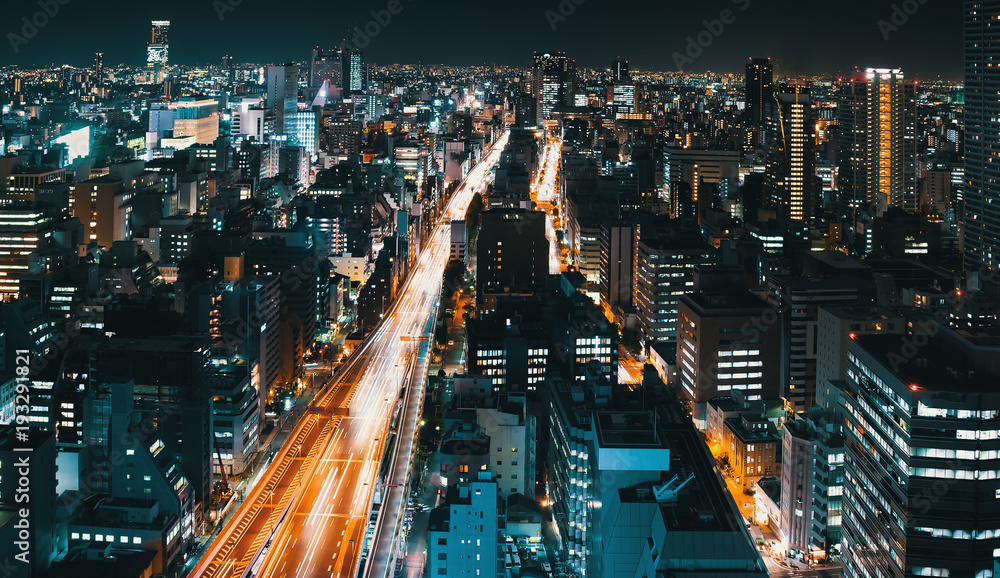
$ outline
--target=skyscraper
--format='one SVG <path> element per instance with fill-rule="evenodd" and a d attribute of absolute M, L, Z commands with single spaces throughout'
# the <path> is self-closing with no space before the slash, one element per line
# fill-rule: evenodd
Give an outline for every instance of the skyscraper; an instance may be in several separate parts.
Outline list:
<path fill-rule="evenodd" d="M 267 106 L 274 115 L 275 119 L 275 134 L 282 134 L 285 130 L 285 117 L 290 116 L 297 111 L 298 85 L 299 68 L 293 64 L 289 63 L 284 65 L 267 67 Z"/>
<path fill-rule="evenodd" d="M 0 217 L 0 248 L 4 249 L 0 254 L 0 299 L 8 299 L 17 296 L 19 288 L 18 280 L 29 272 L 32 256 L 42 251 L 48 244 L 52 234 L 53 218 L 35 203 L 20 201 L 6 204 Z"/>
<path fill-rule="evenodd" d="M 625 60 L 618 56 L 613 62 L 612 67 L 612 74 L 614 82 L 627 82 L 631 80 L 629 65 L 628 60 Z"/>
<path fill-rule="evenodd" d="M 773 66 L 769 58 L 751 58 L 747 65 L 744 79 L 745 85 L 746 115 L 749 126 L 764 128 L 767 120 L 767 112 L 773 100 Z"/>
<path fill-rule="evenodd" d="M 99 76 L 103 73 L 103 52 L 95 52 L 95 61 L 93 69 L 94 73 Z"/>
<path fill-rule="evenodd" d="M 330 89 L 342 86 L 344 69 L 343 54 L 340 48 L 327 50 L 316 47 L 312 52 L 309 75 L 309 87 L 318 89 L 324 82 L 328 82 Z"/>
<path fill-rule="evenodd" d="M 481 312 L 493 310 L 495 295 L 513 287 L 530 288 L 544 284 L 548 269 L 549 243 L 545 236 L 545 213 L 538 211 L 529 211 L 518 209 L 494 209 L 482 213 L 477 266 L 477 295 Z"/>
<path fill-rule="evenodd" d="M 536 105 L 535 120 L 536 124 L 542 122 L 552 111 L 556 106 L 569 106 L 573 105 L 576 80 L 575 60 L 569 59 L 563 51 L 553 54 L 536 52 L 534 56 L 534 62 L 532 74 L 532 94 Z"/>
<path fill-rule="evenodd" d="M 879 216 L 890 207 L 898 207 L 911 211 L 917 210 L 916 177 L 916 120 L 915 83 L 905 80 L 901 69 L 878 69 L 870 68 L 856 74 L 841 90 L 839 112 L 841 129 L 840 136 L 840 182 L 839 209 L 843 215 L 865 205 L 871 205 Z"/>
<path fill-rule="evenodd" d="M 363 92 L 366 90 L 365 84 L 364 53 L 360 48 L 348 47 L 342 50 L 342 63 L 343 87 L 345 95 Z"/>
<path fill-rule="evenodd" d="M 844 575 L 849 578 L 903 576 L 993 576 L 994 561 L 1000 542 L 995 526 L 1000 512 L 1000 479 L 996 474 L 998 432 L 995 419 L 1000 411 L 1000 397 L 995 389 L 1000 377 L 995 361 L 1000 354 L 1000 337 L 995 332 L 973 336 L 936 324 L 926 328 L 930 336 L 923 347 L 914 346 L 914 335 L 864 335 L 848 341 L 845 361 L 847 378 L 838 401 L 845 441 L 841 550 Z M 913 354 L 899 355 L 904 347 Z"/>
<path fill-rule="evenodd" d="M 767 141 L 770 146 L 765 182 L 765 195 L 782 220 L 808 223 L 815 220 L 819 196 L 815 181 L 814 120 L 810 86 L 796 84 L 792 85 L 782 85 L 774 96 L 773 114 L 768 118 L 769 137 Z"/>
<path fill-rule="evenodd" d="M 147 67 L 150 74 L 149 82 L 158 83 L 163 81 L 163 69 L 168 65 L 169 59 L 169 42 L 168 37 L 170 22 L 153 20 L 152 25 L 151 40 L 147 47 Z"/>
<path fill-rule="evenodd" d="M 995 25 L 1000 16 L 1000 0 L 964 0 L 965 58 L 965 196 L 964 219 L 965 265 L 972 269 L 983 267 L 996 271 L 1000 266 L 1000 166 L 995 162 L 1000 156 L 1000 100 L 997 96 L 996 86 L 1000 79 L 1000 71 L 993 62 L 1000 56 L 1000 27 Z"/>

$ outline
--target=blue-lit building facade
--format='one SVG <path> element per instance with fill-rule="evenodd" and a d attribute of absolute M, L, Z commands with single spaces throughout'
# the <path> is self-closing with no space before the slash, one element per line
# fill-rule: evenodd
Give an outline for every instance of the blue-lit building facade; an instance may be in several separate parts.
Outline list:
<path fill-rule="evenodd" d="M 927 334 L 858 336 L 847 345 L 847 379 L 841 402 L 845 450 L 841 552 L 845 577 L 953 576 L 993 577 L 994 558 L 1000 549 L 1000 390 L 996 386 L 1000 381 L 1000 336 L 958 334 L 936 324 L 926 324 Z"/>

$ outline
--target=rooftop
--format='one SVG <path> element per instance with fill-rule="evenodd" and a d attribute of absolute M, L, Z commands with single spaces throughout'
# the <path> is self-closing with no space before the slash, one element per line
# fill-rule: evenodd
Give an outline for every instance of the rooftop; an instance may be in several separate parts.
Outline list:
<path fill-rule="evenodd" d="M 770 307 L 766 302 L 749 291 L 744 290 L 729 291 L 713 290 L 715 289 L 685 295 L 681 298 L 691 309 L 702 317 L 713 316 L 723 316 L 752 313 L 757 313 Z"/>
<path fill-rule="evenodd" d="M 1000 330 L 973 334 L 963 331 L 956 332 L 945 329 L 940 331 L 921 347 L 915 345 L 921 341 L 905 335 L 859 335 L 856 340 L 859 345 L 895 374 L 899 380 L 910 385 L 916 391 L 923 389 L 977 393 L 996 392 L 1000 377 Z"/>
<path fill-rule="evenodd" d="M 654 429 L 653 413 L 648 412 L 599 411 L 595 412 L 597 436 L 601 447 L 664 447 Z"/>

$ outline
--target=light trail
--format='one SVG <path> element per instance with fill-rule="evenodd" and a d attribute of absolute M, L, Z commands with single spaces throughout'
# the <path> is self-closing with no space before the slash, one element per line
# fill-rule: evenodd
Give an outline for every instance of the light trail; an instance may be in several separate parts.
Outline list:
<path fill-rule="evenodd" d="M 557 197 L 557 183 L 561 153 L 562 141 L 560 137 L 546 134 L 543 138 L 544 142 L 541 170 L 533 188 L 534 200 L 541 210 L 546 211 L 546 236 L 549 242 L 549 274 L 559 274 L 563 268 L 552 212 L 558 206 Z"/>
<path fill-rule="evenodd" d="M 441 286 L 441 278 L 450 253 L 450 220 L 463 218 L 474 194 L 484 190 L 490 178 L 490 167 L 496 163 L 509 135 L 505 133 L 454 193 L 439 224 L 435 226 L 412 271 L 382 323 L 354 354 L 336 382 L 327 386 L 294 429 L 257 486 L 196 567 L 191 576 L 223 577 L 248 575 L 266 541 L 273 545 L 264 552 L 257 576 L 324 576 L 353 576 L 369 520 L 369 509 L 402 387 L 409 376 L 422 397 L 424 373 L 410 376 L 411 367 L 428 343 Z M 349 406 L 349 415 L 341 419 L 336 412 Z M 412 435 L 397 442 L 412 447 Z M 379 526 L 394 532 L 394 522 Z M 285 512 L 283 523 L 278 524 L 279 513 Z M 409 467 L 408 460 L 396 467 Z M 379 536 L 374 536 L 373 544 L 379 544 Z"/>

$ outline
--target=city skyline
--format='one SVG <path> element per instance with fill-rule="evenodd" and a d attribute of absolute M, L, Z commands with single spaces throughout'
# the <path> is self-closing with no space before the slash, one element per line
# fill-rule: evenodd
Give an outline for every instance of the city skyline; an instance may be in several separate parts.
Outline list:
<path fill-rule="evenodd" d="M 786 0 L 722 0 L 674 5 L 561 0 L 487 6 L 390 0 L 344 6 L 270 5 L 258 0 L 109 1 L 84 13 L 73 0 L 33 0 L 9 42 L 16 55 L 65 51 L 84 62 L 39 69 L 0 66 L 0 559 L 10 578 L 400 578 L 445 577 L 534 578 L 835 578 L 1000 577 L 1000 162 L 1000 0 L 870 0 L 811 6 Z M 359 25 L 345 42 L 323 42 L 345 21 Z"/>
<path fill-rule="evenodd" d="M 263 0 L 218 0 L 167 4 L 148 2 L 141 6 L 113 0 L 105 12 L 74 13 L 80 9 L 74 2 L 61 6 L 55 16 L 42 18 L 36 34 L 25 34 L 23 17 L 30 21 L 41 8 L 33 3 L 13 9 L 0 62 L 22 66 L 70 65 L 76 67 L 90 66 L 93 52 L 105 52 L 105 63 L 133 65 L 144 63 L 149 20 L 172 20 L 171 62 L 192 66 L 218 63 L 224 55 L 232 55 L 235 62 L 274 63 L 308 60 L 309 51 L 316 46 L 330 48 L 341 43 L 356 27 L 376 34 L 361 36 L 355 44 L 365 50 L 371 63 L 464 66 L 484 64 L 530 67 L 529 49 L 572 52 L 581 68 L 604 68 L 616 55 L 629 59 L 634 69 L 694 72 L 740 72 L 745 57 L 772 56 L 777 74 L 790 76 L 849 75 L 855 67 L 900 68 L 921 79 L 960 80 L 962 67 L 961 18 L 954 10 L 940 11 L 915 0 L 878 6 L 859 0 L 848 0 L 825 12 L 812 9 L 806 21 L 794 9 L 802 6 L 789 0 L 722 0 L 709 5 L 643 6 L 638 1 L 612 7 L 595 0 L 533 3 L 521 0 L 502 11 L 476 14 L 456 2 L 437 3 L 441 10 L 421 9 L 410 0 L 398 0 L 391 14 L 388 1 L 332 7 L 329 15 L 316 19 L 317 6 L 284 5 L 293 32 L 286 34 L 269 30 L 270 20 L 259 18 Z M 99 14 L 119 14 L 113 42 L 107 36 L 81 33 L 89 28 L 107 25 Z M 454 38 L 451 42 L 411 42 L 434 32 Z M 819 39 L 850 39 L 832 52 Z M 74 54 L 67 54 L 62 39 L 73 38 Z M 389 14 L 381 23 L 372 12 Z M 255 38 L 252 43 L 232 39 Z M 469 24 L 482 23 L 483 31 Z M 732 14 L 720 19 L 726 9 Z"/>

